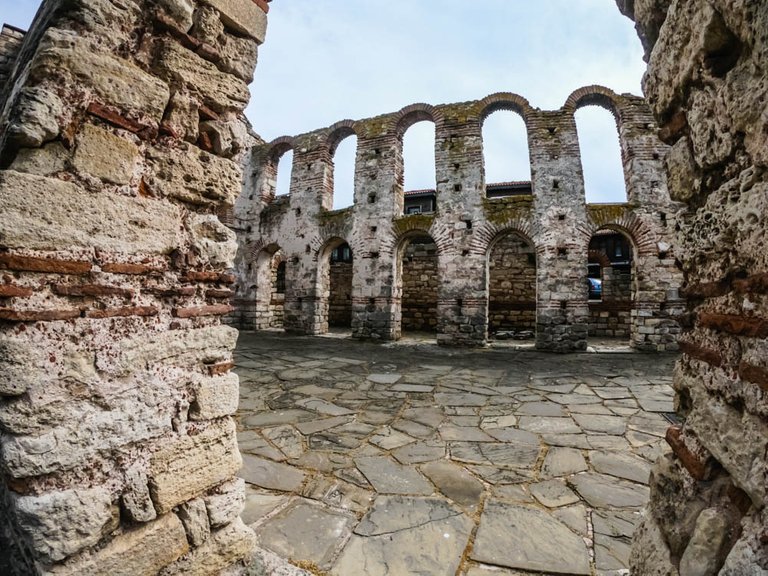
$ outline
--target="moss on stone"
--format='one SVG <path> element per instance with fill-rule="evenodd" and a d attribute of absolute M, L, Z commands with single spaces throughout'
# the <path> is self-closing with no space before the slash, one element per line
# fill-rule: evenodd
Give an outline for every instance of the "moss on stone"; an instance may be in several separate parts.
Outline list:
<path fill-rule="evenodd" d="M 517 195 L 506 197 L 493 199 L 483 198 L 483 207 L 486 219 L 490 222 L 497 225 L 502 225 L 513 220 L 520 219 L 530 218 L 533 206 L 533 195 Z"/>
<path fill-rule="evenodd" d="M 415 214 L 413 215 L 407 215 L 394 220 L 394 227 L 398 234 L 401 234 L 408 231 L 418 229 L 428 231 L 433 223 L 435 218 L 434 214 L 430 215 L 424 214 Z"/>

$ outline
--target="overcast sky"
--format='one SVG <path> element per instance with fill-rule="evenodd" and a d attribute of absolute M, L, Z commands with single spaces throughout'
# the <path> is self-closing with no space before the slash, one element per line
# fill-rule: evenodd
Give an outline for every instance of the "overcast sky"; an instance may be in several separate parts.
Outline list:
<path fill-rule="evenodd" d="M 276 0 L 271 3 L 267 41 L 261 48 L 247 114 L 257 132 L 268 141 L 282 135 L 293 135 L 324 127 L 344 118 L 359 119 L 395 111 L 416 101 L 437 104 L 479 99 L 494 92 L 507 91 L 523 95 L 535 107 L 558 110 L 572 91 L 588 84 L 602 84 L 618 92 L 641 93 L 640 82 L 644 68 L 641 46 L 630 21 L 621 15 L 612 0 L 298 0 Z M 616 131 L 612 116 L 601 108 L 580 109 L 577 118 L 589 202 L 604 202 L 623 198 L 624 190 Z M 487 182 L 530 178 L 523 122 L 513 113 L 498 112 L 490 117 L 484 130 Z M 407 189 L 434 188 L 433 126 L 425 121 L 407 131 L 405 152 Z M 343 141 L 336 156 L 336 207 L 349 204 L 354 138 Z M 32 0 L 0 0 L 0 20 L 26 29 L 39 3 Z M 289 154 L 280 163 L 280 186 L 284 192 Z"/>

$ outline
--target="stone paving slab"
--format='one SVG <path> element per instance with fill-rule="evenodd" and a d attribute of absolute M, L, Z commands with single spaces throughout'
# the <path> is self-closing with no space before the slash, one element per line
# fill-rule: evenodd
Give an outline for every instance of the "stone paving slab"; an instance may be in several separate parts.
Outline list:
<path fill-rule="evenodd" d="M 669 424 L 662 414 L 672 410 L 673 392 L 670 386 L 674 355 L 592 354 L 557 356 L 510 349 L 456 350 L 421 344 L 378 345 L 347 340 L 288 336 L 277 333 L 240 334 L 236 370 L 241 379 L 238 438 L 244 462 L 241 474 L 247 483 L 244 517 L 258 534 L 261 556 L 290 573 L 290 561 L 341 576 L 411 574 L 478 576 L 539 576 L 578 574 L 619 574 L 627 568 L 628 545 L 648 496 L 648 474 L 652 461 L 665 452 L 664 435 Z"/>

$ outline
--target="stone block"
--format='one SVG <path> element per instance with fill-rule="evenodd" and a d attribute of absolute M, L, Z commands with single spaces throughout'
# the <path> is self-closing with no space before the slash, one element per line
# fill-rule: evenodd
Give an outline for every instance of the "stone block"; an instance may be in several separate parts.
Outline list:
<path fill-rule="evenodd" d="M 250 95 L 246 83 L 233 75 L 222 72 L 212 63 L 172 41 L 167 41 L 161 47 L 156 66 L 158 73 L 172 85 L 177 88 L 186 88 L 191 92 L 201 95 L 203 103 L 217 112 L 234 111 L 240 112 L 246 108 Z M 249 4 L 238 0 L 238 4 Z"/>
<path fill-rule="evenodd" d="M 85 554 L 62 565 L 53 567 L 46 575 L 55 576 L 154 576 L 164 567 L 175 561 L 187 552 L 189 548 L 182 523 L 175 514 L 167 514 L 150 523 L 119 535 L 104 547 L 91 554 Z"/>
<path fill-rule="evenodd" d="M 237 409 L 239 398 L 239 376 L 233 372 L 222 376 L 202 379 L 193 385 L 194 397 L 190 409 L 190 419 L 195 420 L 209 420 L 234 414 Z"/>
<path fill-rule="evenodd" d="M 162 514 L 224 481 L 234 477 L 242 462 L 237 446 L 235 427 L 233 420 L 228 419 L 211 425 L 197 435 L 184 437 L 171 444 L 164 447 L 152 456 L 150 466 L 150 489 L 157 511 Z"/>
<path fill-rule="evenodd" d="M 103 536 L 116 528 L 119 521 L 119 513 L 116 507 L 112 505 L 110 493 L 105 487 L 90 488 L 47 493 L 37 496 L 20 496 L 13 499 L 18 528 L 34 551 L 45 561 L 59 561 L 81 550 L 98 542 Z"/>
<path fill-rule="evenodd" d="M 205 503 L 200 497 L 185 503 L 180 506 L 178 511 L 178 515 L 184 527 L 188 540 L 192 546 L 197 547 L 203 544 L 210 535 L 211 528 Z"/>
<path fill-rule="evenodd" d="M 219 11 L 222 22 L 228 27 L 241 34 L 248 35 L 260 43 L 263 43 L 266 35 L 267 19 L 266 13 L 253 2 L 246 2 L 239 0 L 204 0 L 204 2 Z"/>
<path fill-rule="evenodd" d="M 169 88 L 163 81 L 148 73 L 131 63 L 95 49 L 89 41 L 73 32 L 49 28 L 41 42 L 30 68 L 30 79 L 39 81 L 59 77 L 63 74 L 69 77 L 79 90 L 92 90 L 101 102 L 130 112 L 138 118 L 146 119 L 150 123 L 158 125 L 170 96 Z"/>
<path fill-rule="evenodd" d="M 77 138 L 77 144 L 72 163 L 74 169 L 79 172 L 87 174 L 111 183 L 122 185 L 130 183 L 135 174 L 140 152 L 138 147 L 134 143 L 113 134 L 103 129 L 90 124 L 84 124 Z"/>
<path fill-rule="evenodd" d="M 135 522 L 148 522 L 154 520 L 157 516 L 150 495 L 148 485 L 148 480 L 145 472 L 137 467 L 134 467 L 126 473 L 126 486 L 121 499 L 122 506 L 128 516 Z"/>
<path fill-rule="evenodd" d="M 237 238 L 235 233 L 223 224 L 216 215 L 192 213 L 186 218 L 186 226 L 191 235 L 193 245 L 197 250 L 199 258 L 217 268 L 232 268 L 237 250 Z"/>
<path fill-rule="evenodd" d="M 239 518 L 231 524 L 219 530 L 212 532 L 211 537 L 200 547 L 193 550 L 183 558 L 162 570 L 158 576 L 206 576 L 217 574 L 223 569 L 248 556 L 254 549 L 256 545 L 254 532 L 248 528 Z"/>
<path fill-rule="evenodd" d="M 167 15 L 171 17 L 178 27 L 179 31 L 186 32 L 192 27 L 195 4 L 190 0 L 155 0 L 155 2 Z"/>
<path fill-rule="evenodd" d="M 147 155 L 149 169 L 145 182 L 155 193 L 198 205 L 233 205 L 242 188 L 240 167 L 230 160 L 212 155 L 190 144 L 182 143 L 174 149 L 149 148 Z"/>
<path fill-rule="evenodd" d="M 178 90 L 172 97 L 167 107 L 163 120 L 163 129 L 174 136 L 192 143 L 197 142 L 199 135 L 199 102 L 187 93 Z"/>
<path fill-rule="evenodd" d="M 162 365 L 191 366 L 196 363 L 202 364 L 203 360 L 214 362 L 220 360 L 229 360 L 237 340 L 238 330 L 228 326 L 211 326 L 203 328 L 188 330 L 177 330 L 147 334 L 120 340 L 112 351 L 105 350 L 97 353 L 96 364 L 98 368 L 112 375 L 122 376 Z"/>
<path fill-rule="evenodd" d="M 217 528 L 235 521 L 242 513 L 245 501 L 245 481 L 241 478 L 237 478 L 222 485 L 216 489 L 214 493 L 209 495 L 204 498 L 211 526 Z"/>
<path fill-rule="evenodd" d="M 52 142 L 40 148 L 22 148 L 17 155 L 10 167 L 11 170 L 45 176 L 66 170 L 71 159 L 71 152 L 66 149 L 61 142 Z"/>
<path fill-rule="evenodd" d="M 731 532 L 727 516 L 724 511 L 716 508 L 710 508 L 702 511 L 699 515 L 692 537 L 681 558 L 679 568 L 680 576 L 706 576 L 716 574 L 722 561 L 721 554 L 722 549 Z"/>
<path fill-rule="evenodd" d="M 57 137 L 60 131 L 59 120 L 64 111 L 64 106 L 61 100 L 56 94 L 39 87 L 28 87 L 22 89 L 14 108 L 12 117 L 7 129 L 8 139 L 19 146 L 32 147 L 39 147 L 44 143 Z"/>
<path fill-rule="evenodd" d="M 0 222 L 0 243 L 7 247 L 23 247 L 27 249 L 58 250 L 77 247 L 94 248 L 113 252 L 159 254 L 169 253 L 180 244 L 178 228 L 181 220 L 179 208 L 161 200 L 130 197 L 111 193 L 93 194 L 70 182 L 8 170 L 0 173 L 0 213 L 4 214 Z"/>
<path fill-rule="evenodd" d="M 0 337 L 0 358 L 2 358 L 2 370 L 0 370 L 0 396 L 15 396 L 23 394 L 31 384 L 35 382 L 37 377 L 46 367 L 48 358 L 44 351 L 36 347 L 30 346 L 28 340 L 11 336 L 4 332 Z"/>
<path fill-rule="evenodd" d="M 258 43 L 251 39 L 238 37 L 226 34 L 219 37 L 220 44 L 219 49 L 220 59 L 218 63 L 221 69 L 235 76 L 248 83 L 253 82 L 254 72 L 258 58 Z"/>

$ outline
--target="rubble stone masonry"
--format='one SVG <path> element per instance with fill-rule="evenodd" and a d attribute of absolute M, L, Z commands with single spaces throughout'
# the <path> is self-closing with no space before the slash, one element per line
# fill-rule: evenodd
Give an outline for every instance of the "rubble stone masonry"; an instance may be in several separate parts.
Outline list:
<path fill-rule="evenodd" d="M 651 503 L 633 546 L 631 562 L 633 575 L 768 575 L 768 347 L 768 252 L 766 246 L 768 219 L 768 76 L 768 2 L 737 0 L 686 0 L 618 1 L 621 10 L 635 20 L 649 66 L 643 82 L 648 101 L 660 125 L 660 137 L 672 147 L 666 161 L 671 198 L 688 205 L 681 219 L 677 254 L 682 263 L 688 307 L 680 345 L 684 355 L 676 367 L 674 383 L 682 426 L 669 429 L 666 437 L 674 453 L 657 461 L 651 477 Z"/>
<path fill-rule="evenodd" d="M 585 349 L 590 323 L 587 288 L 587 267 L 590 238 L 599 230 L 615 230 L 629 237 L 634 252 L 633 290 L 628 331 L 633 347 L 643 350 L 675 350 L 683 302 L 678 292 L 681 280 L 672 240 L 679 205 L 669 199 L 662 164 L 668 147 L 658 140 L 656 125 L 643 99 L 629 94 L 618 95 L 601 86 L 590 86 L 575 91 L 559 111 L 541 111 L 516 94 L 498 93 L 478 101 L 444 105 L 413 104 L 395 113 L 357 121 L 344 120 L 330 127 L 294 137 L 283 137 L 253 149 L 244 195 L 237 200 L 232 221 L 239 243 L 234 323 L 246 327 L 269 312 L 269 288 L 259 288 L 268 278 L 269 255 L 281 250 L 287 262 L 284 326 L 295 333 L 318 334 L 328 330 L 329 252 L 346 241 L 354 253 L 352 291 L 352 334 L 358 338 L 397 339 L 413 317 L 403 256 L 414 239 L 430 238 L 437 248 L 436 302 L 430 322 L 413 328 L 436 330 L 438 344 L 483 345 L 489 336 L 489 252 L 500 239 L 514 232 L 527 241 L 535 255 L 535 298 L 523 306 L 534 317 L 538 349 L 565 352 Z M 584 105 L 600 105 L 615 114 L 622 156 L 628 202 L 619 204 L 586 204 L 574 112 Z M 499 110 L 512 110 L 523 118 L 527 128 L 532 174 L 532 194 L 495 198 L 486 198 L 483 159 L 482 124 L 487 115 Z M 435 122 L 436 213 L 404 215 L 402 135 L 413 123 L 426 120 Z M 354 133 L 358 139 L 352 208 L 333 211 L 333 155 L 340 141 Z M 279 159 L 288 150 L 295 152 L 289 195 L 274 197 Z M 490 316 L 494 314 L 492 285 Z"/>
<path fill-rule="evenodd" d="M 238 401 L 238 377 L 230 372 L 237 331 L 219 321 L 230 309 L 235 236 L 215 215 L 239 196 L 242 183 L 241 155 L 253 141 L 243 116 L 259 44 L 264 40 L 267 4 L 260 0 L 45 0 L 25 38 L 6 26 L 0 36 L 0 369 L 0 569 L 3 574 L 100 575 L 213 574 L 249 555 L 255 536 L 238 518 L 245 486 L 234 478 L 241 463 L 232 416 Z"/>

